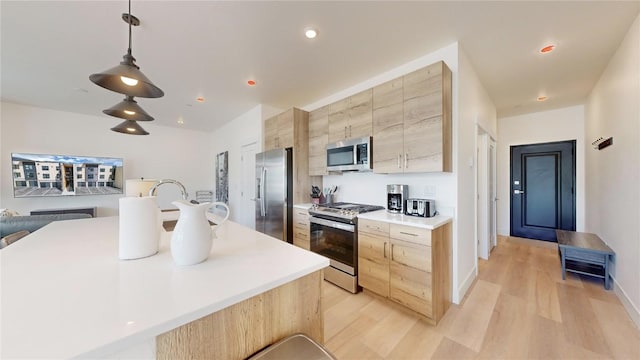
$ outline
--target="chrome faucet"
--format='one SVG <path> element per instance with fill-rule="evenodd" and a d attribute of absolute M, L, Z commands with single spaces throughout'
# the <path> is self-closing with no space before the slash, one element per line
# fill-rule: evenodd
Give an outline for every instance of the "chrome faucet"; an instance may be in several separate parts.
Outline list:
<path fill-rule="evenodd" d="M 154 184 L 153 186 L 149 191 L 149 196 L 155 196 L 157 189 L 160 185 L 166 184 L 168 183 L 177 185 L 180 189 L 183 200 L 187 200 L 188 196 L 186 189 L 183 184 L 182 184 L 176 180 L 170 179 L 163 179 Z"/>

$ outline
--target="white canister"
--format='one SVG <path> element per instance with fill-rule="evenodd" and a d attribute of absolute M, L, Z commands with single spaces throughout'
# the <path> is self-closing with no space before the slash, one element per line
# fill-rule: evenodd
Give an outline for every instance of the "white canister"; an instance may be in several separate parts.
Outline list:
<path fill-rule="evenodd" d="M 158 253 L 161 233 L 161 228 L 160 215 L 155 196 L 146 196 L 144 197 L 124 197 L 119 199 L 119 258 L 125 260 L 137 259 L 147 257 Z"/>

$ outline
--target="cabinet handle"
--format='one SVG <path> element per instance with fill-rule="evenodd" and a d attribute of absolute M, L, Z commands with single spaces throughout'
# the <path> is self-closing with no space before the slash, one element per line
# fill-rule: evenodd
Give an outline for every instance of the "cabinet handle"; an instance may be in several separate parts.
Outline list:
<path fill-rule="evenodd" d="M 386 250 L 387 244 L 387 242 L 384 242 L 383 249 L 383 254 L 384 258 L 387 258 Z"/>
<path fill-rule="evenodd" d="M 347 126 L 345 126 L 344 129 L 344 137 L 346 140 L 347 136 Z"/>
<path fill-rule="evenodd" d="M 349 137 L 351 137 L 352 136 L 351 125 L 349 125 Z"/>
<path fill-rule="evenodd" d="M 398 157 L 397 166 L 399 170 L 401 167 L 401 158 L 402 156 L 399 152 Z"/>
<path fill-rule="evenodd" d="M 418 234 L 409 233 L 400 231 L 401 234 L 413 236 L 418 236 Z"/>
<path fill-rule="evenodd" d="M 394 251 L 393 251 L 394 249 L 394 244 L 391 244 L 391 258 L 392 262 L 394 259 L 394 255 L 393 257 Z"/>
<path fill-rule="evenodd" d="M 407 168 L 408 168 L 408 153 L 405 153 L 405 163 L 404 167 Z"/>

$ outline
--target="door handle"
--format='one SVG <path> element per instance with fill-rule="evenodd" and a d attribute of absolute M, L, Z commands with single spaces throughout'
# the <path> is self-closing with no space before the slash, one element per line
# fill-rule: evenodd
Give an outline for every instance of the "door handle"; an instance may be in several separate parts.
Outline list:
<path fill-rule="evenodd" d="M 263 216 L 267 216 L 267 212 L 266 199 L 267 201 L 266 195 L 267 197 L 266 188 L 266 184 L 267 170 L 265 166 L 262 171 L 262 194 L 261 199 L 262 197 L 261 205 L 262 203 L 262 208 Z"/>

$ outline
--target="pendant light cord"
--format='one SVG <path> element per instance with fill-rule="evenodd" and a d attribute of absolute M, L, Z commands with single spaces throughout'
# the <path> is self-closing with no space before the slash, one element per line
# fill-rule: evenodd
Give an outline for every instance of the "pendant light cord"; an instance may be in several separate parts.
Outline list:
<path fill-rule="evenodd" d="M 131 6 L 131 0 L 129 0 L 128 16 L 129 30 L 129 45 L 128 52 L 131 56 L 132 38 L 132 29 Z"/>

